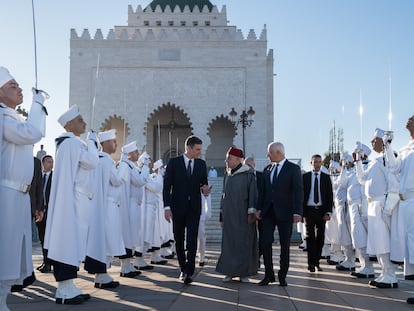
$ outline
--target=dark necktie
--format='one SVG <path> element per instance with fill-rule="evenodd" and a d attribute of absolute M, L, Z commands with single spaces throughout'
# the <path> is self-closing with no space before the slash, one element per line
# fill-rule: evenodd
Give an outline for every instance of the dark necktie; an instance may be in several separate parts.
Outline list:
<path fill-rule="evenodd" d="M 314 201 L 315 205 L 319 203 L 319 186 L 318 177 L 318 173 L 315 173 L 314 188 Z"/>
<path fill-rule="evenodd" d="M 275 184 L 276 181 L 278 176 L 278 170 L 279 164 L 276 164 L 273 175 L 272 184 Z"/>
<path fill-rule="evenodd" d="M 192 174 L 191 165 L 192 160 L 190 158 L 187 168 L 187 177 L 191 177 Z"/>

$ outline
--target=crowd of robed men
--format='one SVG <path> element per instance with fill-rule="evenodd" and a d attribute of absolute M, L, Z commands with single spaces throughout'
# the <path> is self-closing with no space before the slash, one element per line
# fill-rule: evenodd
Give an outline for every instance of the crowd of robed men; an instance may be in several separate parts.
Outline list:
<path fill-rule="evenodd" d="M 120 277 L 133 278 L 154 267 L 145 262 L 144 256 L 150 252 L 151 265 L 164 265 L 176 252 L 180 265 L 182 281 L 187 284 L 192 282 L 197 242 L 193 240 L 199 238 L 199 265 L 204 265 L 205 240 L 204 223 L 211 215 L 210 189 L 207 184 L 207 172 L 204 160 L 196 159 L 201 153 L 201 140 L 191 135 L 186 141 L 186 158 L 193 162 L 189 169 L 184 170 L 188 183 L 194 179 L 196 190 L 193 198 L 188 197 L 188 203 L 183 213 L 176 208 L 177 194 L 182 182 L 174 171 L 174 165 L 170 165 L 166 173 L 161 159 L 154 163 L 146 152 L 140 155 L 135 141 L 122 146 L 122 159 L 116 164 L 110 156 L 117 150 L 116 133 L 113 129 L 98 133 L 89 132 L 85 143 L 80 137 L 87 129 L 78 107 L 74 105 L 59 117 L 58 122 L 66 131 L 56 139 L 55 162 L 50 155 L 44 155 L 41 159 L 43 163 L 43 208 L 33 212 L 38 228 L 44 227 L 39 232 L 45 260 L 37 269 L 44 273 L 53 271 L 57 284 L 55 298 L 56 304 L 80 304 L 89 299 L 91 295 L 83 293 L 73 282 L 83 261 L 85 271 L 95 275 L 94 286 L 101 289 L 111 289 L 120 285 L 106 272 L 115 256 L 120 260 Z M 15 109 L 23 100 L 22 89 L 6 68 L 0 66 L 0 126 L 1 148 L 0 195 L 2 203 L 0 246 L 3 251 L 0 257 L 0 311 L 8 311 L 7 296 L 10 291 L 20 291 L 35 281 L 32 258 L 30 191 L 36 166 L 33 160 L 33 145 L 45 136 L 45 119 L 47 111 L 44 105 L 45 93 L 34 88 L 31 108 L 25 120 Z M 186 211 L 192 207 L 190 203 L 194 203 L 193 214 Z M 186 219 L 192 214 L 191 225 Z M 53 178 L 51 171 L 54 165 Z M 46 191 L 48 183 L 51 187 Z"/>
<path fill-rule="evenodd" d="M 405 277 L 410 280 L 414 274 L 413 238 L 414 230 L 408 221 L 414 202 L 414 184 L 412 170 L 412 141 L 395 157 L 391 147 L 392 134 L 377 129 L 371 144 L 377 157 L 364 164 L 369 153 L 365 145 L 358 143 L 352 158 L 344 154 L 340 165 L 332 163 L 329 178 L 321 169 L 321 156 L 312 156 L 312 171 L 302 175 L 299 167 L 285 158 L 283 143 L 275 142 L 268 145 L 268 156 L 271 162 L 262 172 L 255 171 L 240 149 L 231 146 L 226 155 L 226 171 L 221 202 L 223 234 L 221 254 L 215 270 L 225 275 L 223 281 L 231 281 L 235 276 L 248 283 L 248 277 L 257 274 L 259 254 L 263 256 L 266 276 L 258 284 L 264 286 L 275 281 L 272 257 L 273 231 L 278 228 L 281 249 L 278 276 L 279 285 L 287 286 L 286 278 L 289 266 L 289 247 L 293 224 L 305 222 L 308 253 L 308 271 L 322 270 L 319 264 L 324 243 L 331 244 L 330 262 L 338 262 L 337 269 L 351 270 L 354 277 L 375 277 L 368 256 L 376 255 L 381 266 L 381 274 L 370 285 L 383 288 L 399 287 L 395 275 L 396 264 L 404 261 Z M 120 284 L 110 277 L 107 271 L 113 256 L 119 257 L 121 264 L 120 276 L 134 277 L 147 265 L 143 257 L 148 250 L 153 251 L 152 262 L 164 261 L 159 252 L 164 243 L 175 240 L 181 278 L 187 285 L 193 281 L 198 232 L 202 207 L 211 190 L 208 186 L 206 164 L 200 158 L 202 141 L 193 135 L 185 143 L 186 153 L 169 161 L 164 178 L 162 172 L 163 165 L 158 161 L 153 164 L 148 154 L 139 155 L 135 141 L 123 147 L 121 161 L 116 165 L 109 155 L 116 151 L 115 130 L 110 130 L 97 134 L 93 132 L 88 133 L 86 143 L 79 138 L 87 127 L 76 105 L 72 107 L 57 120 L 67 132 L 56 139 L 56 161 L 50 194 L 44 241 L 44 247 L 58 285 L 55 296 L 58 304 L 78 304 L 90 299 L 73 283 L 82 260 L 87 271 L 95 274 L 95 288 L 114 288 Z M 45 135 L 45 111 L 43 93 L 33 89 L 33 102 L 26 121 L 14 110 L 23 101 L 22 90 L 6 68 L 0 67 L 0 133 L 2 138 L 0 194 L 3 203 L 0 242 L 7 254 L 0 257 L 0 310 L 9 310 L 6 303 L 7 295 L 13 285 L 26 286 L 25 281 L 33 275 L 31 256 L 31 223 L 29 191 L 33 175 L 33 145 Z M 153 225 L 146 225 L 147 219 L 142 211 L 144 205 L 153 206 L 149 214 Z M 410 117 L 406 127 L 414 138 L 414 117 Z M 361 267 L 355 271 L 355 257 L 359 258 Z M 332 174 L 336 165 L 339 175 Z M 359 191 L 359 197 L 352 195 Z"/>

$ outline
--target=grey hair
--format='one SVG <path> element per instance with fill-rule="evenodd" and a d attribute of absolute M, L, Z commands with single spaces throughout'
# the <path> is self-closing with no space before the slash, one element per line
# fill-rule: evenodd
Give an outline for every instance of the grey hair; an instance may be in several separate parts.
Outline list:
<path fill-rule="evenodd" d="M 273 142 L 269 143 L 268 147 L 268 151 L 272 150 L 277 151 L 278 151 L 284 155 L 285 155 L 285 149 L 284 145 L 280 142 Z"/>

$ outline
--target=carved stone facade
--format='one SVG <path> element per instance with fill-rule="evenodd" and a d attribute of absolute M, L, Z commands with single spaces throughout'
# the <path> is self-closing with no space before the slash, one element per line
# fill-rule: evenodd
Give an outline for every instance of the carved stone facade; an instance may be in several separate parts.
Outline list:
<path fill-rule="evenodd" d="M 258 38 L 252 29 L 246 37 L 234 26 L 228 25 L 225 5 L 220 11 L 208 1 L 188 0 L 186 6 L 173 1 L 154 1 L 144 9 L 139 5 L 135 10 L 129 5 L 128 12 L 128 26 L 115 26 L 105 37 L 99 28 L 92 38 L 87 29 L 79 36 L 75 30 L 71 30 L 70 79 L 70 103 L 78 105 L 89 126 L 97 131 L 113 127 L 117 129 L 119 145 L 135 140 L 156 159 L 161 157 L 165 160 L 184 151 L 184 140 L 190 133 L 199 136 L 203 141 L 203 156 L 209 165 L 224 167 L 225 152 L 230 145 L 242 146 L 242 128 L 235 129 L 228 116 L 233 106 L 238 113 L 252 106 L 255 111 L 255 120 L 251 127 L 246 128 L 246 155 L 255 157 L 260 166 L 265 163 L 266 148 L 268 143 L 273 140 L 273 50 L 267 50 L 266 27 Z M 208 2 L 200 9 L 197 3 Z"/>

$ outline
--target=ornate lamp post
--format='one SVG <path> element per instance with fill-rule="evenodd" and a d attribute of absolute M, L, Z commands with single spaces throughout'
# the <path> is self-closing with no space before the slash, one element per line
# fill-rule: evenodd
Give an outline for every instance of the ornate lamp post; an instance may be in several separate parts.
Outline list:
<path fill-rule="evenodd" d="M 243 126 L 242 127 L 243 151 L 244 155 L 245 153 L 245 131 L 246 127 L 250 127 L 254 121 L 254 117 L 255 113 L 251 105 L 249 109 L 246 113 L 246 110 L 243 110 L 239 117 L 240 118 L 237 118 L 237 114 L 238 114 L 235 110 L 233 106 L 232 110 L 229 113 L 231 120 L 231 121 L 234 126 L 236 130 L 239 125 Z"/>

